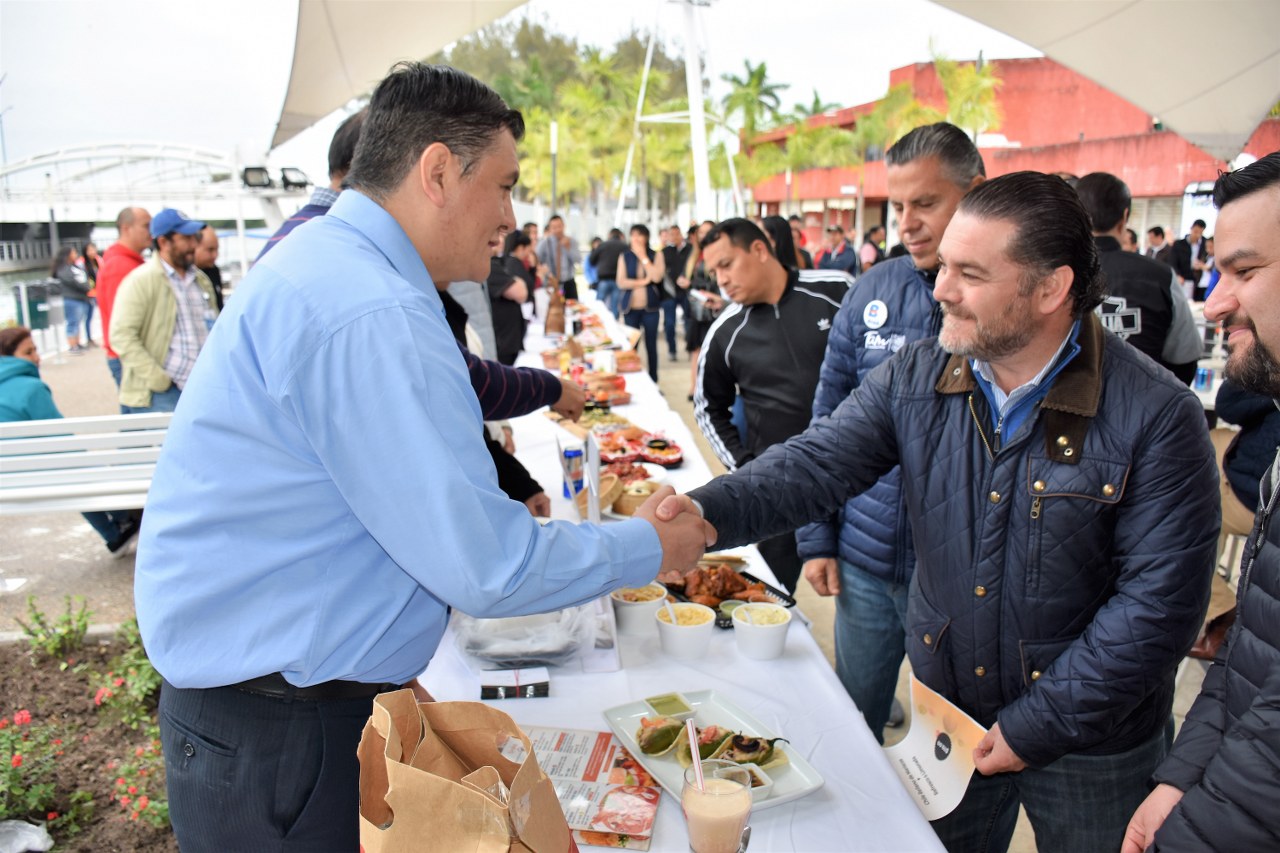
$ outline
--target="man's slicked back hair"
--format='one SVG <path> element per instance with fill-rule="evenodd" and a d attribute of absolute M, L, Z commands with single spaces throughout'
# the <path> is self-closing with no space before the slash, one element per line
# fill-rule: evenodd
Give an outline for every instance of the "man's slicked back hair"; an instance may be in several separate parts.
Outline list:
<path fill-rule="evenodd" d="M 1215 205 L 1220 209 L 1227 204 L 1240 198 L 1280 184 L 1280 152 L 1274 152 L 1239 170 L 1220 174 L 1215 184 L 1213 196 Z"/>
<path fill-rule="evenodd" d="M 383 199 L 393 193 L 430 144 L 442 143 L 463 162 L 462 174 L 467 175 L 501 130 L 509 130 L 517 141 L 524 135 L 524 121 L 519 111 L 510 109 L 496 92 L 470 75 L 449 67 L 415 62 L 399 62 L 374 91 L 356 148 L 347 184 L 376 199 Z"/>
<path fill-rule="evenodd" d="M 922 158 L 937 157 L 949 180 L 966 191 L 975 177 L 986 176 L 983 160 L 972 140 L 956 126 L 946 122 L 940 122 L 915 128 L 891 146 L 885 154 L 887 166 L 902 166 Z"/>
<path fill-rule="evenodd" d="M 1076 191 L 1090 219 L 1093 230 L 1100 233 L 1109 232 L 1119 225 L 1125 214 L 1131 207 L 1131 193 L 1127 185 L 1115 175 L 1103 172 L 1094 172 L 1079 178 L 1075 185 Z"/>
<path fill-rule="evenodd" d="M 1107 292 L 1088 215 L 1078 196 L 1069 184 L 1059 177 L 1038 172 L 1023 171 L 1008 174 L 983 182 L 960 201 L 957 211 L 980 219 L 1011 222 L 1016 229 L 1005 249 L 1009 259 L 1024 269 L 1022 293 L 1028 293 L 1060 266 L 1069 266 L 1075 275 L 1071 288 L 1074 317 L 1079 318 L 1099 305 Z"/>

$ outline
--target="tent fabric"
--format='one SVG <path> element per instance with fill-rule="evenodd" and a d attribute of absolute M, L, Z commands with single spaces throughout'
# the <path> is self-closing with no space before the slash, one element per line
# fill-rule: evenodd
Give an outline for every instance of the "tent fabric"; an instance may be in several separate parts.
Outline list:
<path fill-rule="evenodd" d="M 339 0 L 299 0 L 297 34 L 289 85 L 271 147 L 277 147 L 360 94 L 370 91 L 396 61 L 407 59 L 420 60 L 521 6 L 525 0 Z"/>
<path fill-rule="evenodd" d="M 1227 162 L 1237 155 L 1280 97 L 1280 7 L 1278 0 L 1199 0 L 1195 3 L 1160 0 L 934 0 L 938 4 L 1020 40 L 1132 102 L 1195 145 Z"/>

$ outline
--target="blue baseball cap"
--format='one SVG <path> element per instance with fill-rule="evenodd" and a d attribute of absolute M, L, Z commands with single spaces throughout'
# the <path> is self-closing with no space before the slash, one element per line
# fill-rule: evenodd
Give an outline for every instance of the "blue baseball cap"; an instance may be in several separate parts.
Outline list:
<path fill-rule="evenodd" d="M 186 218 L 184 214 L 172 208 L 165 208 L 152 218 L 150 226 L 150 234 L 154 239 L 174 232 L 185 235 L 193 235 L 198 233 L 205 227 L 206 223 Z"/>

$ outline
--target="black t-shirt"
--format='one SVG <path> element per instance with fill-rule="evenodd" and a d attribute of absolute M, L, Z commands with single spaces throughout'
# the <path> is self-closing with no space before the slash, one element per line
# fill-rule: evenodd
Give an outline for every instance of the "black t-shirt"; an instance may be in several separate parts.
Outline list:
<path fill-rule="evenodd" d="M 498 351 L 495 355 L 497 361 L 506 365 L 511 365 L 522 348 L 525 331 L 525 322 L 520 304 L 501 295 L 518 278 L 528 285 L 530 296 L 533 292 L 533 275 L 518 258 L 510 256 L 492 258 L 490 274 L 486 282 L 491 304 L 496 347 Z"/>
<path fill-rule="evenodd" d="M 596 269 L 600 280 L 616 280 L 618 260 L 628 247 L 622 240 L 607 240 L 591 252 L 589 260 Z"/>

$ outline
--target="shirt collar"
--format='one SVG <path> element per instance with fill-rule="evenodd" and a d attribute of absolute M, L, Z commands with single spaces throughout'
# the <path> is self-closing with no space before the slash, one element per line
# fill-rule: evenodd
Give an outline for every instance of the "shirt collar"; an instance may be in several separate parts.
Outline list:
<path fill-rule="evenodd" d="M 415 286 L 423 288 L 431 293 L 437 292 L 433 281 L 420 256 L 400 224 L 378 203 L 354 189 L 348 189 L 341 194 L 327 215 L 343 222 L 366 237 L 384 256 L 401 276 Z"/>
<path fill-rule="evenodd" d="M 166 275 L 171 280 L 177 282 L 186 282 L 194 279 L 195 275 L 194 265 L 188 268 L 185 273 L 179 274 L 176 269 L 167 263 L 157 252 L 156 256 Z"/>
<path fill-rule="evenodd" d="M 976 376 L 989 387 L 1001 413 L 1003 413 L 1019 400 L 1037 389 L 1048 378 L 1057 373 L 1056 368 L 1075 357 L 1081 349 L 1077 341 L 1081 321 L 1077 319 L 1055 352 L 1036 375 L 1030 380 L 1006 394 L 995 381 L 994 373 L 989 362 L 975 358 L 971 360 L 971 366 Z M 1064 352 L 1070 347 L 1067 357 L 1063 358 Z"/>
<path fill-rule="evenodd" d="M 325 186 L 317 186 L 313 192 L 309 203 L 316 206 L 331 207 L 335 204 L 340 194 L 340 191 L 336 191 L 329 187 Z"/>

